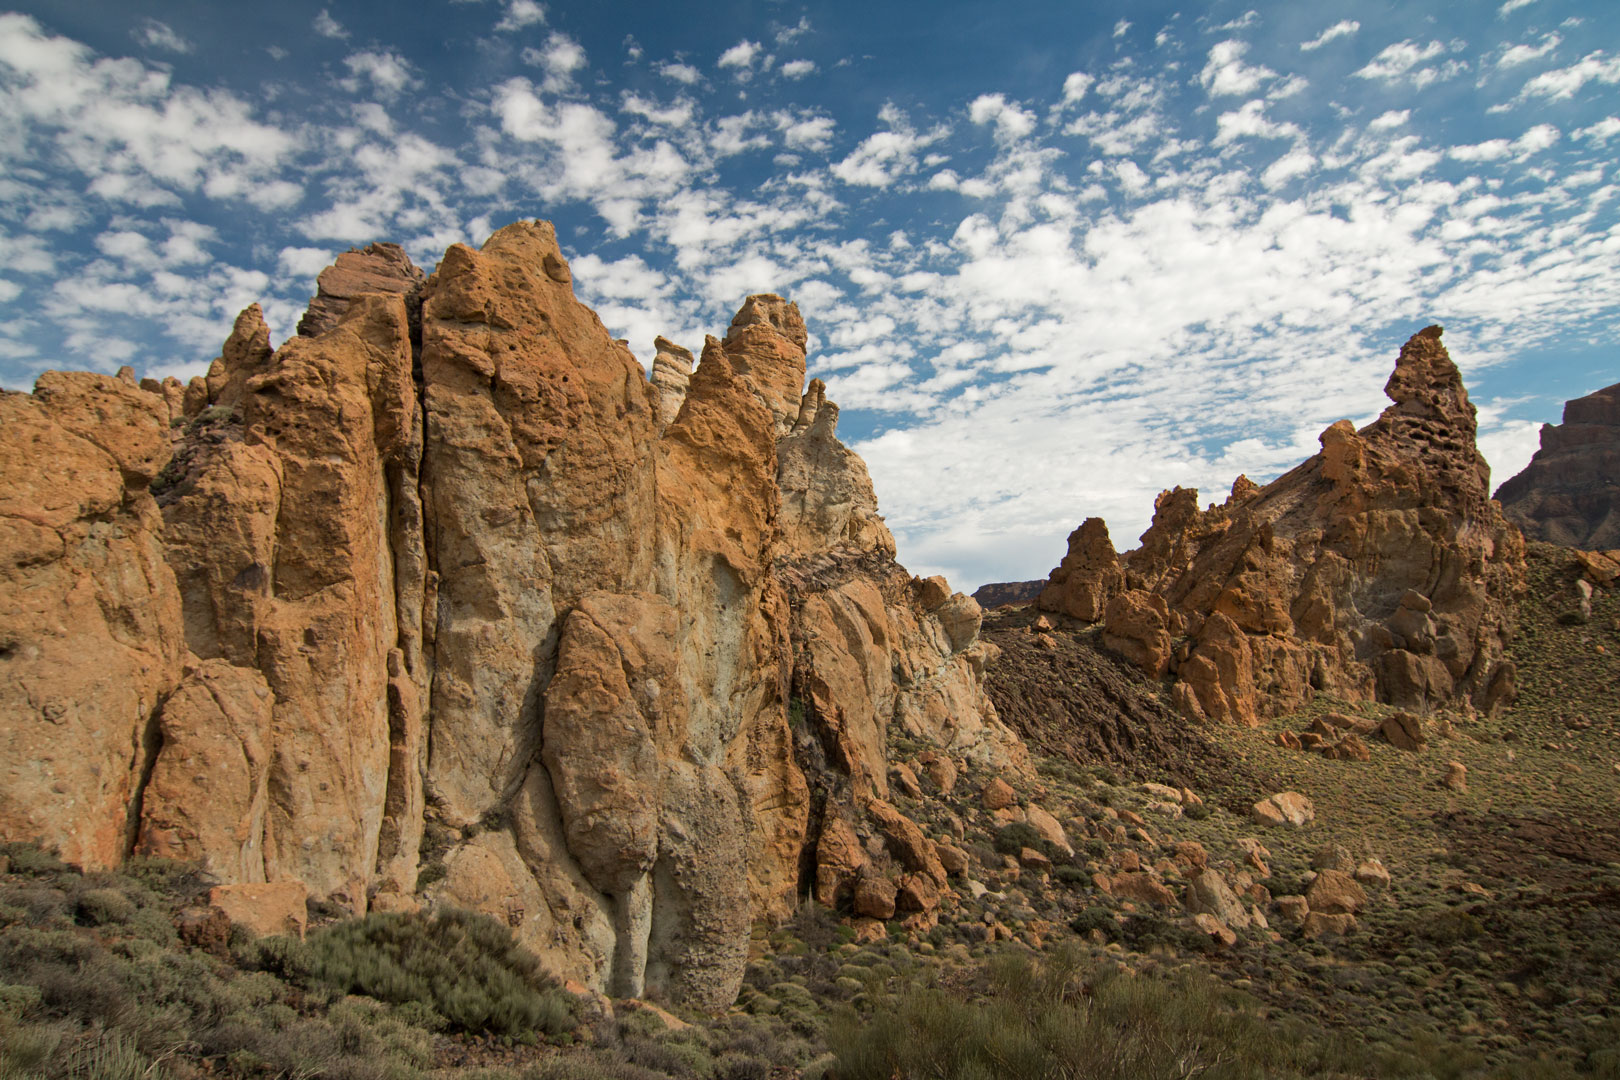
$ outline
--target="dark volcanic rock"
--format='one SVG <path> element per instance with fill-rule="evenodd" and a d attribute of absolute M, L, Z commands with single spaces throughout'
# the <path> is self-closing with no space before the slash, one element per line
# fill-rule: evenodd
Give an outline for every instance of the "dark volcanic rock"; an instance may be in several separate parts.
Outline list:
<path fill-rule="evenodd" d="M 1586 396 L 1566 402 L 1563 424 L 1542 426 L 1540 448 L 1523 471 L 1503 483 L 1495 493 L 1508 519 L 1518 525 L 1528 538 L 1585 550 L 1620 549 L 1620 382 Z"/>
<path fill-rule="evenodd" d="M 1025 605 L 1033 602 L 1047 583 L 1044 578 L 1032 581 L 986 583 L 971 595 L 984 609 L 991 609 L 1005 605 Z"/>

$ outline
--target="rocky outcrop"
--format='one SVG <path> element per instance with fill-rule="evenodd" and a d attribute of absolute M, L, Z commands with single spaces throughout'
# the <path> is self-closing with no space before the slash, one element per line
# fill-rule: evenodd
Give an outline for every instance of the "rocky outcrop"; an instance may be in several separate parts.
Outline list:
<path fill-rule="evenodd" d="M 975 590 L 971 597 L 986 610 L 1007 605 L 1022 606 L 1033 603 L 1047 584 L 1046 578 L 1031 581 L 986 583 Z"/>
<path fill-rule="evenodd" d="M 665 427 L 674 419 L 684 401 L 691 378 L 694 360 L 690 351 L 660 336 L 654 339 L 655 357 L 650 377 L 650 381 L 656 393 L 655 406 L 660 426 Z"/>
<path fill-rule="evenodd" d="M 701 1008 L 725 1008 L 741 986 L 751 922 L 788 917 L 803 891 L 848 904 L 859 879 L 921 926 L 950 895 L 933 838 L 887 801 L 892 735 L 903 734 L 949 764 L 979 762 L 1018 776 L 1027 770 L 1023 749 L 984 697 L 980 607 L 938 578 L 915 580 L 898 565 L 863 463 L 836 439 L 837 411 L 818 380 L 804 386 L 806 330 L 795 306 L 774 295 L 750 296 L 722 339 L 708 338 L 699 363 L 662 338 L 652 378 L 573 295 L 570 271 L 546 222 L 503 228 L 479 250 L 456 244 L 425 281 L 397 248 L 382 244 L 338 257 L 296 335 L 276 349 L 258 306 L 244 310 L 210 372 L 187 386 L 87 375 L 42 377 L 35 394 L 0 396 L 0 745 L 0 836 L 43 840 L 85 867 L 113 866 L 134 851 L 196 860 L 225 887 L 285 886 L 357 912 L 453 903 L 500 917 L 561 976 L 623 995 L 656 992 Z"/>
<path fill-rule="evenodd" d="M 317 294 L 311 300 L 297 327 L 299 336 L 317 337 L 336 326 L 352 302 L 359 296 L 371 294 L 398 294 L 409 296 L 420 291 L 427 275 L 413 264 L 402 247 L 392 243 L 373 243 L 362 249 L 352 249 L 337 256 L 334 264 L 324 269 L 317 277 Z"/>
<path fill-rule="evenodd" d="M 157 747 L 157 708 L 180 680 L 184 656 L 180 601 L 165 557 L 162 517 L 149 490 L 168 456 L 168 418 L 163 399 L 128 380 L 98 375 L 46 373 L 32 395 L 0 392 L 0 837 L 39 839 L 76 864 L 99 868 L 119 862 L 128 850 L 139 822 L 141 788 Z"/>
<path fill-rule="evenodd" d="M 1124 587 L 1102 610 L 1103 644 L 1152 675 L 1169 674 L 1177 707 L 1193 720 L 1254 725 L 1265 715 L 1298 707 L 1320 690 L 1348 700 L 1375 700 L 1419 710 L 1456 702 L 1483 704 L 1511 633 L 1509 602 L 1523 586 L 1523 541 L 1489 497 L 1487 467 L 1475 447 L 1475 417 L 1458 372 L 1431 326 L 1405 344 L 1385 391 L 1394 404 L 1360 432 L 1342 420 L 1321 434 L 1322 452 L 1264 488 L 1240 476 L 1225 504 L 1199 510 L 1196 491 L 1179 488 L 1161 494 L 1139 548 L 1123 557 Z M 1096 619 L 1095 596 L 1117 581 L 1097 539 L 1099 525 L 1054 574 L 1042 598 L 1080 594 L 1085 617 Z"/>
<path fill-rule="evenodd" d="M 1620 549 L 1620 382 L 1565 404 L 1562 425 L 1542 425 L 1540 447 L 1525 469 L 1499 486 L 1495 495 L 1508 519 L 1519 526 L 1527 538 L 1585 550 Z"/>
<path fill-rule="evenodd" d="M 1063 614 L 1091 623 L 1101 621 L 1111 600 L 1125 589 L 1125 575 L 1105 524 L 1101 518 L 1088 518 L 1068 538 L 1068 550 L 1060 565 L 1051 572 L 1047 583 L 1035 601 L 1038 608 Z"/>

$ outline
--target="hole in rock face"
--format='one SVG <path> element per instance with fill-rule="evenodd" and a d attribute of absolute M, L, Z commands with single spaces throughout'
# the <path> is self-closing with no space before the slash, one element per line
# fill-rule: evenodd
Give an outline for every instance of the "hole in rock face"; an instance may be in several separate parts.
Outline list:
<path fill-rule="evenodd" d="M 318 644 L 318 636 L 314 628 L 306 628 L 303 633 L 303 641 L 306 646 L 314 646 Z"/>

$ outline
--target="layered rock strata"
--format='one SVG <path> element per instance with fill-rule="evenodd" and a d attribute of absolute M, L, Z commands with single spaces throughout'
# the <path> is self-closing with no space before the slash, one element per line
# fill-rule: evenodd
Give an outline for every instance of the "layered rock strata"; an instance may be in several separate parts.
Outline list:
<path fill-rule="evenodd" d="M 1509 520 L 1518 525 L 1527 538 L 1590 551 L 1620 549 L 1620 382 L 1565 404 L 1562 424 L 1541 427 L 1540 447 L 1525 469 L 1499 486 L 1496 496 Z"/>
<path fill-rule="evenodd" d="M 950 895 L 934 841 L 888 800 L 891 732 L 933 747 L 943 768 L 969 759 L 1018 774 L 1025 752 L 984 696 L 978 605 L 938 579 L 914 580 L 898 564 L 863 464 L 836 439 L 837 412 L 818 380 L 804 387 L 806 331 L 795 306 L 775 296 L 749 297 L 723 339 L 708 338 L 699 361 L 660 338 L 652 379 L 578 300 L 549 224 L 510 225 L 477 250 L 456 244 L 426 279 L 387 244 L 339 256 L 294 338 L 275 349 L 258 306 L 244 311 L 209 374 L 186 386 L 89 375 L 45 375 L 33 395 L 0 395 L 0 836 L 46 842 L 85 867 L 113 866 L 135 851 L 197 860 L 223 884 L 295 882 L 356 912 L 447 902 L 502 917 L 560 975 L 629 996 L 652 990 L 706 1009 L 727 1006 L 740 986 L 752 920 L 786 918 L 804 894 L 849 904 L 857 880 L 892 889 L 903 915 L 925 923 Z"/>
<path fill-rule="evenodd" d="M 1263 488 L 1240 476 L 1225 504 L 1199 510 L 1196 490 L 1178 488 L 1162 494 L 1139 547 L 1116 561 L 1101 522 L 1089 521 L 1071 538 L 1070 551 L 1040 597 L 1041 606 L 1102 625 L 1104 645 L 1154 676 L 1169 675 L 1177 707 L 1191 719 L 1254 725 L 1266 714 L 1297 708 L 1318 691 L 1348 700 L 1375 700 L 1418 710 L 1455 703 L 1484 705 L 1512 668 L 1502 660 L 1511 628 L 1509 602 L 1523 586 L 1523 539 L 1489 497 L 1488 468 L 1475 447 L 1475 415 L 1457 370 L 1440 343 L 1440 328 L 1431 326 L 1406 342 L 1385 390 L 1394 404 L 1360 432 L 1343 420 L 1322 432 L 1322 452 Z"/>

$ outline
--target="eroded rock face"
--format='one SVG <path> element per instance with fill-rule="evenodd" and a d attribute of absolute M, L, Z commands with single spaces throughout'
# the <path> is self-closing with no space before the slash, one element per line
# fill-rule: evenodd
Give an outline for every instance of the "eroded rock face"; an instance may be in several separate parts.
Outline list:
<path fill-rule="evenodd" d="M 336 261 L 317 276 L 317 296 L 312 298 L 296 329 L 299 336 L 317 337 L 336 326 L 352 301 L 363 294 L 392 294 L 409 295 L 419 290 L 425 280 L 425 273 L 413 264 L 401 246 L 391 243 L 373 243 L 362 249 L 352 249 L 337 256 Z"/>
<path fill-rule="evenodd" d="M 1028 760 L 984 696 L 979 605 L 940 579 L 915 580 L 898 565 L 863 463 L 836 439 L 837 410 L 818 381 L 804 387 L 806 330 L 795 306 L 774 295 L 753 296 L 699 361 L 661 338 L 652 378 L 572 294 L 571 274 L 548 223 L 529 221 L 498 231 L 480 250 L 455 245 L 427 280 L 387 244 L 339 256 L 296 336 L 276 349 L 258 306 L 244 311 L 209 375 L 186 386 L 89 376 L 45 376 L 36 394 L 0 396 L 0 664 L 5 665 L 0 834 L 41 839 L 86 866 L 111 866 L 134 850 L 200 860 L 224 885 L 284 885 L 359 911 L 457 903 L 501 918 L 561 976 L 623 995 L 654 991 L 705 1009 L 729 1006 L 742 982 L 751 920 L 786 918 L 803 891 L 848 904 L 860 879 L 924 922 L 950 897 L 934 841 L 886 800 L 893 732 L 934 747 L 941 763 L 972 760 L 1020 777 Z"/>
<path fill-rule="evenodd" d="M 1495 492 L 1505 514 L 1528 538 L 1586 550 L 1620 549 L 1620 382 L 1565 404 L 1562 424 L 1542 426 L 1539 449 L 1524 470 L 1502 484 Z"/>
<path fill-rule="evenodd" d="M 1036 600 L 1036 605 L 1043 610 L 1058 612 L 1092 623 L 1102 621 L 1111 599 L 1125 590 L 1125 575 L 1104 521 L 1099 518 L 1088 518 L 1068 538 L 1068 550 L 1059 567 L 1053 570 L 1045 587 Z"/>
<path fill-rule="evenodd" d="M 64 858 L 87 868 L 104 868 L 121 862 L 134 838 L 138 793 L 156 743 L 155 713 L 180 676 L 184 653 L 179 594 L 164 556 L 161 515 L 148 489 L 167 458 L 168 420 L 164 399 L 127 381 L 105 375 L 43 374 L 33 395 L 0 393 L 0 809 L 0 836 L 54 846 Z"/>
<path fill-rule="evenodd" d="M 1412 709 L 1463 701 L 1483 705 L 1510 633 L 1508 602 L 1523 582 L 1523 541 L 1488 496 L 1488 470 L 1474 445 L 1475 418 L 1457 370 L 1441 345 L 1439 327 L 1430 327 L 1405 344 L 1385 391 L 1394 404 L 1361 432 L 1342 420 L 1322 433 L 1322 452 L 1262 489 L 1240 476 L 1224 505 L 1198 509 L 1196 491 L 1178 488 L 1161 495 L 1140 547 L 1123 557 L 1126 589 L 1105 609 L 1105 644 L 1151 674 L 1171 674 L 1174 701 L 1193 720 L 1254 725 L 1265 715 L 1298 707 L 1318 690 L 1351 700 L 1378 700 Z M 1063 588 L 1055 574 L 1048 593 Z"/>

